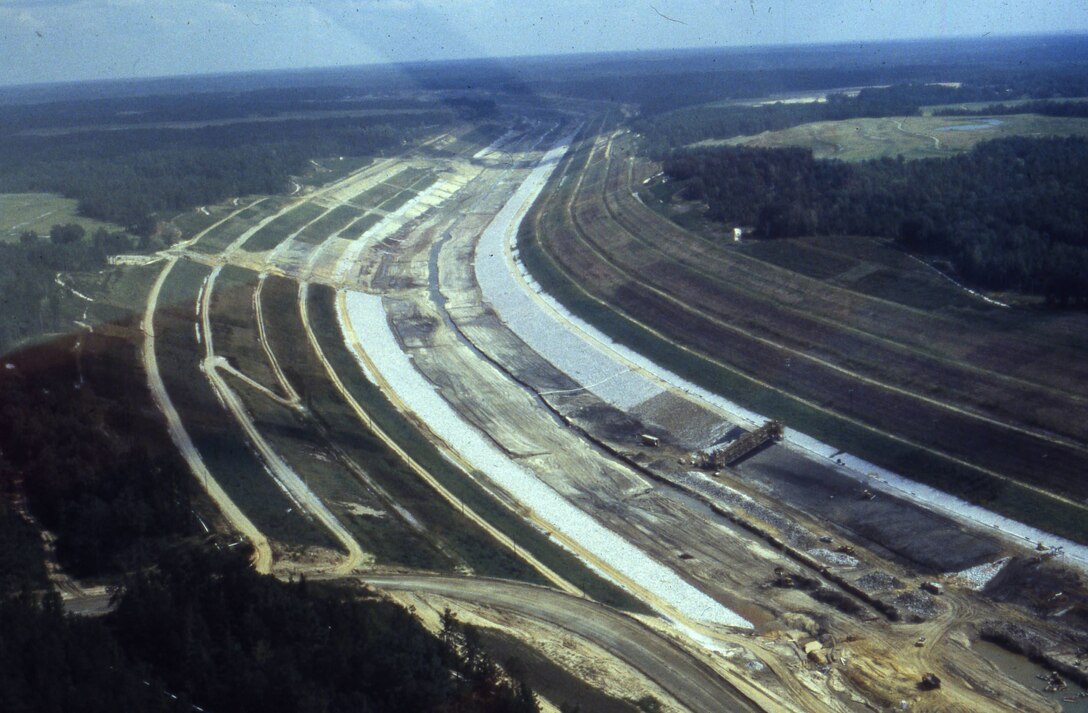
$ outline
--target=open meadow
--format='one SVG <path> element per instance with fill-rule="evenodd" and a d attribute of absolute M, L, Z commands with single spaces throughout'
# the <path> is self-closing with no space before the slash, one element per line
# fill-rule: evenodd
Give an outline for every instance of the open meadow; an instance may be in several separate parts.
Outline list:
<path fill-rule="evenodd" d="M 963 152 L 982 141 L 1011 136 L 1088 136 L 1088 119 L 1040 116 L 1031 114 L 994 117 L 940 117 L 936 116 L 871 118 L 818 122 L 755 135 L 703 141 L 692 145 L 696 147 L 722 145 L 774 148 L 797 146 L 811 149 L 817 158 L 833 158 L 849 161 L 861 161 L 880 158 L 896 158 L 901 155 L 906 159 L 941 157 Z"/>

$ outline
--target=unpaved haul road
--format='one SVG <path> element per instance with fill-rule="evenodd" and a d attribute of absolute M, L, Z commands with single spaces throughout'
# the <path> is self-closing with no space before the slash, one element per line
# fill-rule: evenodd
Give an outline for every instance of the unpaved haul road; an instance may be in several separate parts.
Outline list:
<path fill-rule="evenodd" d="M 267 538 L 237 506 L 210 472 L 181 421 L 180 417 L 169 396 L 158 368 L 155 346 L 154 317 L 161 288 L 177 259 L 173 258 L 161 272 L 148 297 L 142 322 L 144 337 L 142 348 L 142 359 L 150 390 L 156 404 L 166 419 L 170 435 L 195 476 L 219 508 L 232 527 L 252 542 L 255 554 L 254 566 L 258 572 L 267 573 L 272 570 L 272 551 Z"/>
<path fill-rule="evenodd" d="M 551 590 L 531 585 L 495 580 L 405 575 L 401 576 L 366 576 L 364 582 L 385 590 L 439 595 L 446 598 L 490 606 L 565 629 L 604 648 L 651 679 L 692 711 L 702 712 L 762 710 L 705 664 L 655 631 L 633 619 L 596 603 Z"/>
<path fill-rule="evenodd" d="M 216 267 L 210 274 L 203 292 L 200 307 L 203 342 L 205 349 L 203 371 L 222 402 L 246 434 L 272 476 L 291 498 L 326 528 L 338 541 L 347 554 L 335 567 L 334 572 L 346 574 L 372 559 L 368 554 L 364 552 L 357 541 L 325 504 L 280 456 L 259 431 L 237 395 L 218 372 L 219 363 L 215 353 L 210 313 L 211 309 L 211 299 L 220 267 Z"/>

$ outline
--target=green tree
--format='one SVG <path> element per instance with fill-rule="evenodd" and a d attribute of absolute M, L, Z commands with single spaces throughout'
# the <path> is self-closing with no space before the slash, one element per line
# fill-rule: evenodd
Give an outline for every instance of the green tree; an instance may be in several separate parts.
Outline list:
<path fill-rule="evenodd" d="M 50 232 L 50 238 L 53 243 L 59 245 L 65 245 L 81 241 L 85 235 L 85 229 L 81 226 L 77 224 L 70 224 L 62 225 L 56 224 L 51 227 Z"/>

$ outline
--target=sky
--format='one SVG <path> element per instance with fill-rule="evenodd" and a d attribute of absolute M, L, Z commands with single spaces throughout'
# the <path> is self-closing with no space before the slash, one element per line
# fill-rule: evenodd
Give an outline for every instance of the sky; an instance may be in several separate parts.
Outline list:
<path fill-rule="evenodd" d="M 1084 0 L 257 0 L 255 0 L 0 0 L 0 85 L 347 65 L 423 60 L 629 50 L 1015 34 L 1060 31 L 1088 31 L 1088 3 Z"/>

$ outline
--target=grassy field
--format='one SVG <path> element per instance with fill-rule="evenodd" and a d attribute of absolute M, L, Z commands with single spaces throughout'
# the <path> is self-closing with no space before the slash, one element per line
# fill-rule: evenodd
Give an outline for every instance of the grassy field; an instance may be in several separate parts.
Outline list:
<path fill-rule="evenodd" d="M 278 211 L 282 206 L 281 200 L 276 198 L 269 198 L 255 205 L 246 208 L 233 218 L 211 229 L 200 238 L 191 248 L 197 251 L 207 254 L 216 254 L 222 251 L 249 229 L 255 226 L 262 220 Z"/>
<path fill-rule="evenodd" d="M 312 170 L 303 177 L 299 179 L 300 183 L 312 186 L 320 186 L 327 185 L 343 178 L 352 173 L 368 166 L 373 162 L 373 157 L 357 157 L 345 156 L 314 160 L 310 164 Z"/>
<path fill-rule="evenodd" d="M 47 236 L 51 227 L 56 224 L 76 223 L 84 227 L 88 236 L 100 228 L 113 232 L 124 232 L 124 227 L 83 217 L 78 214 L 77 201 L 46 193 L 20 193 L 18 194 L 0 194 L 0 242 L 15 242 L 23 232 L 32 231 L 43 237 Z"/>
<path fill-rule="evenodd" d="M 94 326 L 106 323 L 118 323 L 126 321 L 135 316 L 142 308 L 162 265 L 145 266 L 118 266 L 99 272 L 76 273 L 70 274 L 66 278 L 73 288 L 86 295 L 94 297 L 94 302 L 87 302 L 71 296 L 79 313 L 86 316 L 79 320 Z"/>
<path fill-rule="evenodd" d="M 219 204 L 211 206 L 204 206 L 181 213 L 172 218 L 169 222 L 180 231 L 182 240 L 190 238 L 227 216 L 234 208 L 229 204 Z M 253 201 L 253 197 L 239 199 L 243 205 Z"/>
<path fill-rule="evenodd" d="M 391 181 L 403 188 L 411 188 L 414 183 L 432 173 L 429 169 L 414 167 L 410 166 L 396 175 Z"/>
<path fill-rule="evenodd" d="M 403 171 L 389 178 L 385 181 L 367 190 L 352 198 L 351 204 L 365 208 L 376 208 L 403 190 L 399 183 L 400 175 L 405 172 Z"/>
<path fill-rule="evenodd" d="M 300 241 L 315 246 L 319 245 L 333 234 L 345 227 L 354 219 L 362 214 L 361 210 L 349 204 L 345 204 L 334 209 L 302 230 L 296 238 Z"/>
<path fill-rule="evenodd" d="M 381 203 L 379 209 L 389 212 L 393 212 L 405 204 L 417 194 L 410 190 L 402 190 Z"/>
<path fill-rule="evenodd" d="M 341 237 L 347 239 L 356 239 L 361 237 L 371 228 L 378 224 L 383 218 L 382 214 L 374 213 L 368 213 L 344 232 Z"/>
<path fill-rule="evenodd" d="M 857 161 L 902 155 L 907 159 L 947 156 L 965 151 L 981 141 L 1012 136 L 1088 136 L 1088 119 L 1049 117 L 1026 114 L 995 117 L 935 117 L 867 118 L 812 123 L 758 135 L 703 141 L 691 146 L 738 145 L 771 148 L 794 146 L 811 148 L 815 157 Z M 948 127 L 981 127 L 962 131 Z"/>
<path fill-rule="evenodd" d="M 216 353 L 227 357 L 231 364 L 250 377 L 274 391 L 279 391 L 275 377 L 266 355 L 257 338 L 257 323 L 253 297 L 258 284 L 258 274 L 250 270 L 229 265 L 224 267 L 217 278 L 211 302 L 210 309 Z"/>
<path fill-rule="evenodd" d="M 288 238 L 292 234 L 300 230 L 308 223 L 318 218 L 326 209 L 312 201 L 300 205 L 267 224 L 248 238 L 241 248 L 250 252 L 258 252 L 272 249 Z"/>

